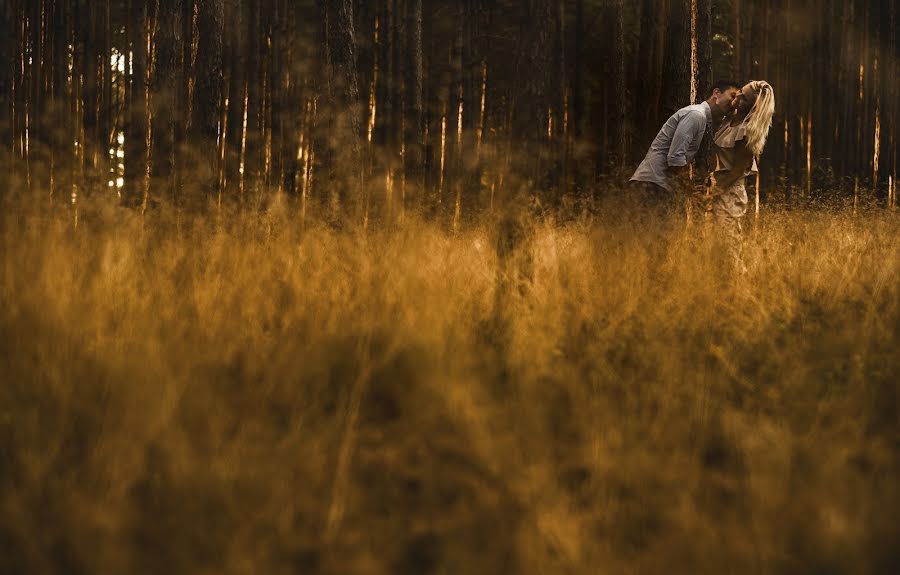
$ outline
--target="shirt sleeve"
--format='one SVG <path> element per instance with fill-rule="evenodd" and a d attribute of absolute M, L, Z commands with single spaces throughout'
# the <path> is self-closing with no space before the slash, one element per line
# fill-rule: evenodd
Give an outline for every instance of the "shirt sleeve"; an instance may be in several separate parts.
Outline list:
<path fill-rule="evenodd" d="M 701 114 L 695 113 L 689 113 L 683 117 L 679 123 L 673 136 L 667 157 L 668 167 L 686 166 L 691 159 L 699 146 L 699 139 L 702 138 L 705 126 L 705 119 Z"/>

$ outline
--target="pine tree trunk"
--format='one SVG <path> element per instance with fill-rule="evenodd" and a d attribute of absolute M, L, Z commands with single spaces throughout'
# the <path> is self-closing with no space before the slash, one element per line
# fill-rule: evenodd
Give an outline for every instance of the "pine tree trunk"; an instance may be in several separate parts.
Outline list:
<path fill-rule="evenodd" d="M 288 195 L 293 195 L 297 168 L 297 155 L 301 126 L 301 110 L 302 96 L 299 89 L 300 82 L 294 71 L 296 67 L 296 44 L 293 24 L 296 20 L 296 3 L 285 3 L 278 25 L 277 44 L 281 57 L 279 80 L 279 105 L 281 110 L 274 119 L 279 124 L 280 138 L 279 154 L 280 158 L 280 176 L 279 185 Z"/>
<path fill-rule="evenodd" d="M 324 80 L 325 92 L 325 105 L 319 116 L 324 119 L 318 146 L 324 148 L 323 167 L 328 184 L 336 194 L 335 199 L 340 210 L 354 223 L 360 223 L 363 213 L 361 175 L 361 112 L 356 64 L 356 47 L 352 0 L 320 0 L 325 30 L 326 75 Z"/>
<path fill-rule="evenodd" d="M 243 31 L 246 50 L 245 90 L 246 96 L 246 140 L 244 152 L 244 172 L 243 177 L 244 196 L 245 200 L 249 189 L 255 197 L 261 184 L 264 169 L 264 149 L 262 139 L 263 116 L 261 87 L 262 83 L 261 73 L 262 69 L 262 28 L 259 2 L 247 0 L 243 3 L 244 24 Z"/>
<path fill-rule="evenodd" d="M 175 201 L 176 138 L 177 108 L 181 86 L 180 61 L 183 28 L 182 17 L 184 10 L 184 0 L 159 0 L 159 8 L 155 46 L 156 56 L 153 80 L 151 85 L 152 119 L 152 190 L 155 195 L 163 197 L 170 201 Z"/>
<path fill-rule="evenodd" d="M 512 138 L 519 150 L 513 159 L 518 175 L 523 176 L 539 189 L 545 188 L 549 161 L 547 132 L 552 101 L 552 75 L 554 20 L 554 11 L 550 0 L 531 0 L 522 6 L 520 30 L 522 51 L 518 67 L 518 82 L 519 92 L 514 99 L 513 107 Z"/>
<path fill-rule="evenodd" d="M 476 209 L 480 192 L 481 167 L 477 153 L 477 128 L 481 102 L 481 51 L 478 47 L 480 2 L 476 0 L 464 0 L 461 7 L 463 11 L 461 42 L 461 104 L 463 108 L 462 123 L 462 139 L 459 147 L 459 151 L 461 212 L 469 216 Z"/>
<path fill-rule="evenodd" d="M 628 90 L 626 71 L 625 18 L 625 0 L 616 0 L 614 8 L 614 54 L 613 61 L 614 65 L 615 105 L 615 120 L 614 124 L 616 129 L 615 153 L 615 164 L 623 168 L 627 161 L 628 139 L 628 131 L 627 126 L 630 120 Z"/>
<path fill-rule="evenodd" d="M 690 103 L 691 81 L 691 0 L 669 0 L 668 21 L 665 46 L 665 64 L 663 74 L 661 103 L 663 112 L 666 117 Z"/>
<path fill-rule="evenodd" d="M 4 188 L 0 192 L 0 200 L 9 192 L 5 179 L 9 173 L 8 167 L 12 166 L 13 134 L 12 130 L 13 124 L 12 114 L 13 104 L 11 96 L 13 92 L 14 49 L 14 42 L 18 36 L 12 31 L 16 30 L 12 4 L 12 0 L 0 0 L 0 26 L 5 31 L 0 37 L 0 179 L 0 185 Z"/>
<path fill-rule="evenodd" d="M 34 0 L 30 5 L 28 11 L 28 23 L 30 39 L 29 74 L 30 89 L 28 99 L 28 152 L 27 156 L 28 180 L 31 191 L 47 192 L 49 168 L 49 158 L 45 136 L 46 106 L 44 74 L 44 46 L 43 13 L 45 0 Z"/>
<path fill-rule="evenodd" d="M 422 7 L 422 0 L 407 0 L 407 49 L 406 53 L 407 57 L 405 85 L 406 91 L 404 100 L 405 104 L 405 163 L 404 170 L 410 187 L 417 198 L 417 203 L 422 198 L 424 183 L 424 124 L 423 103 L 424 81 L 422 31 L 423 16 Z"/>
<path fill-rule="evenodd" d="M 94 36 L 101 42 L 102 49 L 99 56 L 99 68 L 98 85 L 99 95 L 97 109 L 97 124 L 96 128 L 99 148 L 98 164 L 97 169 L 103 180 L 108 177 L 111 160 L 108 152 L 111 147 L 114 129 L 113 114 L 113 84 L 111 71 L 112 38 L 113 30 L 111 20 L 111 0 L 99 0 L 100 11 L 96 22 L 97 28 Z M 105 183 L 101 180 L 101 185 Z"/>
<path fill-rule="evenodd" d="M 743 9 L 742 4 L 744 0 L 732 0 L 732 21 L 731 19 L 732 28 L 731 32 L 733 48 L 732 71 L 732 77 L 744 79 L 744 70 L 742 69 L 743 55 Z"/>
<path fill-rule="evenodd" d="M 63 196 L 67 195 L 71 187 L 74 158 L 74 125 L 70 111 L 69 91 L 70 81 L 69 55 L 72 38 L 70 25 L 72 20 L 70 0 L 52 0 L 52 26 L 50 37 L 52 43 L 51 90 L 51 102 L 50 115 L 52 123 L 51 146 L 54 191 L 60 191 Z"/>
<path fill-rule="evenodd" d="M 589 59 L 586 50 L 587 24 L 585 14 L 585 0 L 577 0 L 575 15 L 575 29 L 574 58 L 572 82 L 572 121 L 573 154 L 571 159 L 576 189 L 582 193 L 587 185 L 587 177 L 586 160 L 589 155 L 586 151 L 588 147 L 586 139 L 588 120 L 586 110 L 587 96 L 587 64 Z M 648 77 L 646 73 L 640 77 Z"/>
<path fill-rule="evenodd" d="M 271 42 L 269 57 L 267 85 L 269 89 L 268 101 L 269 107 L 267 124 L 270 128 L 270 151 L 271 165 L 270 184 L 275 190 L 284 191 L 286 182 L 285 171 L 288 167 L 286 152 L 289 138 L 286 124 L 290 121 L 291 111 L 288 105 L 289 51 L 288 32 L 286 26 L 285 7 L 274 1 L 270 11 L 269 35 Z"/>
<path fill-rule="evenodd" d="M 122 204 L 129 207 L 137 207 L 143 203 L 145 176 L 148 156 L 147 137 L 147 102 L 146 97 L 148 58 L 147 42 L 148 26 L 148 0 L 130 0 L 130 7 L 128 23 L 128 41 L 132 52 L 131 73 L 126 90 L 125 167 L 125 185 L 122 191 Z"/>
<path fill-rule="evenodd" d="M 192 190 L 188 191 L 188 201 L 204 207 L 207 201 L 215 197 L 218 178 L 218 151 L 217 140 L 220 122 L 223 84 L 222 67 L 222 52 L 224 28 L 224 0 L 197 0 L 198 4 L 197 29 L 198 33 L 190 137 L 192 147 L 195 151 L 193 159 Z"/>
<path fill-rule="evenodd" d="M 696 29 L 697 47 L 697 95 L 696 102 L 701 102 L 708 97 L 710 88 L 713 82 L 712 71 L 712 55 L 711 51 L 712 29 L 712 20 L 711 16 L 712 0 L 697 0 L 697 25 Z"/>
<path fill-rule="evenodd" d="M 246 56 L 245 26 L 244 19 L 245 13 L 243 5 L 244 0 L 226 0 L 226 15 L 224 40 L 225 44 L 223 49 L 227 59 L 224 66 L 227 71 L 227 99 L 228 103 L 225 136 L 224 194 L 227 201 L 239 199 L 241 178 L 240 163 L 242 147 L 243 127 Z"/>
<path fill-rule="evenodd" d="M 82 15 L 78 32 L 79 36 L 78 42 L 83 54 L 82 67 L 83 87 L 81 95 L 82 125 L 84 139 L 82 143 L 83 149 L 84 167 L 87 171 L 89 179 L 93 178 L 97 166 L 100 147 L 97 138 L 97 114 L 99 92 L 98 73 L 98 47 L 95 36 L 97 13 L 97 3 L 86 0 L 82 0 L 81 9 L 87 13 Z"/>
<path fill-rule="evenodd" d="M 666 9 L 667 1 L 643 0 L 641 9 L 640 32 L 638 87 L 648 105 L 644 109 L 638 121 L 642 143 L 651 141 L 657 132 L 661 121 L 663 57 L 664 53 L 667 18 Z"/>
<path fill-rule="evenodd" d="M 21 0 L 13 0 L 13 16 L 15 23 L 15 33 L 9 36 L 15 40 L 13 51 L 13 70 L 12 85 L 13 93 L 11 99 L 13 111 L 11 128 L 13 141 L 13 153 L 15 160 L 12 170 L 18 181 L 23 181 L 25 177 L 25 147 L 24 142 L 27 90 L 25 70 L 25 49 L 26 45 L 25 10 Z"/>

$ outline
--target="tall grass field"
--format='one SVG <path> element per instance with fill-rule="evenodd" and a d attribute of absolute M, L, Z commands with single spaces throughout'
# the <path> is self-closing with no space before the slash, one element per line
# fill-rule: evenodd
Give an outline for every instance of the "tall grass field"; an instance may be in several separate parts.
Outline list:
<path fill-rule="evenodd" d="M 277 206 L 263 214 L 180 220 L 101 205 L 82 208 L 76 225 L 71 208 L 5 206 L 0 225 L 0 574 L 545 574 L 900 573 L 900 245 L 897 213 L 768 209 L 744 222 L 744 274 L 723 272 L 709 223 L 699 216 L 676 227 L 660 256 L 627 210 L 609 205 L 575 218 L 532 218 L 510 254 L 498 259 L 498 225 L 491 218 L 455 229 L 409 215 L 392 224 L 352 230 L 301 220 L 294 206 Z"/>

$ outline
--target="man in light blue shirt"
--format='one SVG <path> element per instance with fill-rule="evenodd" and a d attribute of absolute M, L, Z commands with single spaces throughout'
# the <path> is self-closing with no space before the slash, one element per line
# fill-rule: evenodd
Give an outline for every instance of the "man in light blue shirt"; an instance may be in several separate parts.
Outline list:
<path fill-rule="evenodd" d="M 638 231 L 638 236 L 650 257 L 648 268 L 652 282 L 664 282 L 664 265 L 682 205 L 681 194 L 689 190 L 688 166 L 698 153 L 705 134 L 712 132 L 713 124 L 719 122 L 732 110 L 731 101 L 740 88 L 736 82 L 720 81 L 713 86 L 708 99 L 699 104 L 687 106 L 679 110 L 668 119 L 658 133 L 645 157 L 631 178 L 632 188 L 629 193 L 629 200 L 635 202 L 632 220 Z"/>
<path fill-rule="evenodd" d="M 661 194 L 674 192 L 677 187 L 690 185 L 687 179 L 687 166 L 694 158 L 700 148 L 705 133 L 712 130 L 714 124 L 720 122 L 731 109 L 731 102 L 735 94 L 740 88 L 735 81 L 719 81 L 713 86 L 708 99 L 701 103 L 687 106 L 679 110 L 668 119 L 658 133 L 645 157 L 631 178 L 631 182 L 646 182 L 651 190 L 656 189 Z"/>

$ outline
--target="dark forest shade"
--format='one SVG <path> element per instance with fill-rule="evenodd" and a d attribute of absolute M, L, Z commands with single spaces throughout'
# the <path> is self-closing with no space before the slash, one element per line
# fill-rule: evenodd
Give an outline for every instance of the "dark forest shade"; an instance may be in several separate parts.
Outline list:
<path fill-rule="evenodd" d="M 670 112 L 706 96 L 713 78 L 766 79 L 775 87 L 777 106 L 769 143 L 760 164 L 764 188 L 787 197 L 857 191 L 884 200 L 897 172 L 898 65 L 897 4 L 891 0 L 851 3 L 834 0 L 658 0 L 591 2 L 583 0 L 438 0 L 427 5 L 420 0 L 262 0 L 2 0 L 0 22 L 9 33 L 0 38 L 0 133 L 6 177 L 57 198 L 102 189 L 124 175 L 120 193 L 126 206 L 145 206 L 176 199 L 198 206 L 212 200 L 262 207 L 279 190 L 294 198 L 307 192 L 313 201 L 361 220 L 415 206 L 457 217 L 515 198 L 519 185 L 558 200 L 564 194 L 585 194 L 600 175 L 628 173 Z M 124 136 L 124 174 L 114 154 Z"/>
<path fill-rule="evenodd" d="M 165 198 L 173 200 L 174 183 L 173 178 L 176 162 L 175 147 L 182 72 L 180 64 L 180 56 L 182 52 L 182 20 L 184 9 L 184 0 L 160 0 L 156 32 L 156 57 L 153 77 L 150 84 L 152 107 L 152 139 L 153 145 L 152 168 L 152 187 Z"/>
<path fill-rule="evenodd" d="M 324 82 L 323 125 L 327 131 L 321 132 L 318 143 L 324 153 L 322 157 L 326 164 L 323 170 L 335 185 L 336 199 L 352 218 L 359 220 L 362 210 L 362 187 L 358 177 L 361 172 L 361 106 L 357 67 L 356 37 L 353 4 L 350 0 L 320 0 L 322 17 L 324 22 L 324 48 L 326 77 Z"/>
<path fill-rule="evenodd" d="M 0 38 L 0 142 L 2 146 L 0 153 L 0 161 L 7 162 L 11 160 L 14 148 L 13 133 L 13 122 L 14 114 L 13 101 L 14 55 L 16 35 L 12 32 L 16 29 L 16 20 L 11 0 L 0 0 L 0 27 L 6 31 Z"/>
<path fill-rule="evenodd" d="M 129 0 L 130 7 L 127 25 L 127 44 L 132 55 L 130 79 L 126 82 L 125 95 L 126 108 L 125 141 L 125 186 L 122 192 L 122 201 L 124 205 L 136 207 L 141 204 L 144 198 L 145 180 L 149 158 L 147 139 L 148 129 L 147 96 L 149 60 L 148 37 L 150 30 L 149 0 Z"/>

